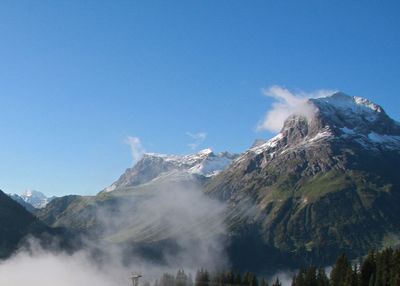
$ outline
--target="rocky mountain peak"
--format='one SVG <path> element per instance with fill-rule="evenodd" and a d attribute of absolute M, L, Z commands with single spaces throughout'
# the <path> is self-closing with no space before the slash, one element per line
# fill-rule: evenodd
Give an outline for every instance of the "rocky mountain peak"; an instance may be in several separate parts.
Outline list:
<path fill-rule="evenodd" d="M 385 113 L 382 107 L 375 103 L 367 99 L 361 97 L 353 96 L 348 95 L 342 92 L 337 92 L 329 96 L 312 99 L 309 100 L 314 103 L 317 107 L 322 108 L 323 106 L 338 109 L 354 112 L 359 114 L 364 112 L 371 114 L 376 113 L 374 114 Z"/>
<path fill-rule="evenodd" d="M 315 118 L 322 123 L 324 126 L 329 125 L 333 131 L 343 128 L 353 129 L 359 133 L 364 133 L 375 132 L 379 134 L 396 135 L 400 132 L 399 125 L 386 114 L 382 107 L 364 98 L 347 95 L 341 92 L 326 97 L 309 100 L 309 104 L 312 104 L 315 108 Z"/>
<path fill-rule="evenodd" d="M 249 152 L 258 154 L 263 152 L 274 153 L 278 150 L 282 149 L 304 147 L 330 141 L 351 140 L 362 147 L 377 150 L 382 148 L 387 149 L 400 148 L 400 124 L 392 119 L 387 115 L 382 107 L 365 98 L 350 96 L 342 92 L 337 92 L 330 96 L 306 100 L 304 110 L 308 111 L 300 115 L 294 114 L 287 118 L 279 134 L 273 138 L 265 142 L 259 141 L 250 148 Z"/>
<path fill-rule="evenodd" d="M 54 196 L 49 198 L 41 192 L 34 190 L 29 189 L 20 194 L 10 194 L 9 196 L 16 201 L 25 207 L 30 206 L 37 209 L 44 208 L 54 197 Z"/>
<path fill-rule="evenodd" d="M 228 152 L 214 153 L 209 147 L 196 153 L 187 155 L 171 155 L 152 153 L 147 153 L 143 155 L 142 159 L 137 162 L 132 168 L 127 169 L 123 175 L 115 182 L 110 186 L 104 189 L 103 192 L 109 192 L 119 188 L 137 186 L 151 181 L 162 176 L 164 177 L 171 173 L 177 174 L 176 172 L 184 173 L 190 175 L 196 175 L 206 177 L 210 177 L 215 175 L 222 170 L 226 168 L 237 155 Z"/>

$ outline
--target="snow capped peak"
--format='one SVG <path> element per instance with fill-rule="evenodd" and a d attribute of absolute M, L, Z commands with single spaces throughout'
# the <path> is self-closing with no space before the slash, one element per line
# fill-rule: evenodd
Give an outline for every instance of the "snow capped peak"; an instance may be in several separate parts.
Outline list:
<path fill-rule="evenodd" d="M 207 149 L 199 150 L 201 151 L 197 152 L 197 154 L 202 155 L 211 155 L 209 154 L 213 153 L 212 149 L 208 148 Z"/>
<path fill-rule="evenodd" d="M 167 162 L 173 166 L 172 169 L 187 171 L 190 173 L 203 175 L 206 176 L 210 176 L 223 169 L 236 156 L 228 152 L 223 152 L 216 154 L 209 148 L 198 151 L 197 153 L 185 155 L 170 155 L 150 153 L 149 156 L 160 157 L 163 161 Z"/>
<path fill-rule="evenodd" d="M 46 196 L 42 193 L 38 191 L 29 189 L 28 189 L 22 193 L 21 196 L 22 197 L 26 198 L 33 197 L 42 198 L 46 198 Z"/>
<path fill-rule="evenodd" d="M 324 128 L 329 128 L 332 135 L 339 135 L 348 129 L 365 135 L 371 132 L 383 135 L 399 135 L 400 131 L 399 125 L 385 113 L 382 107 L 365 98 L 350 96 L 342 92 L 338 92 L 329 96 L 317 98 L 309 99 L 308 103 L 314 107 L 314 113 L 306 117 L 293 115 L 287 119 L 281 132 L 288 132 L 289 143 L 299 143 L 305 138 L 310 138 L 322 132 Z"/>
<path fill-rule="evenodd" d="M 382 107 L 374 103 L 367 99 L 360 97 L 354 96 L 350 96 L 342 92 L 338 92 L 329 96 L 313 99 L 309 99 L 313 104 L 320 108 L 327 107 L 344 110 L 349 112 L 358 113 L 385 113 Z"/>
<path fill-rule="evenodd" d="M 157 179 L 161 177 L 165 178 L 173 174 L 176 176 L 177 172 L 183 174 L 190 175 L 200 175 L 206 177 L 210 177 L 215 175 L 227 167 L 237 155 L 227 152 L 223 152 L 215 154 L 210 148 L 198 151 L 197 153 L 185 155 L 172 155 L 152 153 L 148 153 L 144 154 L 143 158 L 136 163 L 132 168 L 127 169 L 125 173 L 115 182 L 111 185 L 103 190 L 105 192 L 111 192 L 122 187 L 129 187 L 144 184 Z"/>
<path fill-rule="evenodd" d="M 261 144 L 254 146 L 251 148 L 249 149 L 253 152 L 257 154 L 259 154 L 265 151 L 265 150 L 273 148 L 277 146 L 280 140 L 284 137 L 283 133 L 279 133 L 274 137 L 267 141 Z"/>
<path fill-rule="evenodd" d="M 145 153 L 144 156 L 151 157 L 157 157 L 169 160 L 178 160 L 182 158 L 191 158 L 201 156 L 209 156 L 213 154 L 213 153 L 212 149 L 209 148 L 198 151 L 197 153 L 186 155 L 175 155 L 173 154 L 171 155 L 159 153 L 155 153 L 149 152 L 150 153 Z"/>
<path fill-rule="evenodd" d="M 307 102 L 310 106 L 307 116 L 303 114 L 292 114 L 285 121 L 284 125 L 279 134 L 267 141 L 259 140 L 246 152 L 235 161 L 240 162 L 247 157 L 257 156 L 263 154 L 266 163 L 278 155 L 292 150 L 304 149 L 330 142 L 340 143 L 343 140 L 346 144 L 350 142 L 357 143 L 364 148 L 377 150 L 400 149 L 400 125 L 388 116 L 385 112 L 382 107 L 365 98 L 350 96 L 342 92 L 337 92 L 329 96 L 310 99 Z"/>
<path fill-rule="evenodd" d="M 50 198 L 47 197 L 42 193 L 38 191 L 29 189 L 18 195 L 16 196 L 18 196 L 25 202 L 31 205 L 36 208 L 42 208 L 46 206 L 54 197 Z"/>

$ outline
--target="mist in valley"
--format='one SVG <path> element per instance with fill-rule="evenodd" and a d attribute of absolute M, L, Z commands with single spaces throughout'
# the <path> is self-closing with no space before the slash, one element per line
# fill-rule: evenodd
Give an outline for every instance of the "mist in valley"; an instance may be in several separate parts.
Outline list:
<path fill-rule="evenodd" d="M 45 250 L 32 238 L 11 257 L 0 263 L 0 285 L 17 286 L 29 284 L 46 286 L 55 285 L 105 285 L 130 285 L 129 277 L 132 272 L 140 272 L 143 276 L 142 281 L 153 282 L 165 272 L 175 273 L 180 268 L 191 274 L 201 267 L 213 270 L 230 268 L 225 252 L 227 232 L 224 222 L 225 204 L 207 197 L 197 185 L 174 182 L 146 190 L 131 190 L 123 194 L 116 194 L 117 199 L 113 199 L 111 204 L 99 204 L 95 213 L 96 228 L 95 235 L 85 235 L 80 238 L 83 247 L 71 254 L 61 249 L 55 251 Z"/>

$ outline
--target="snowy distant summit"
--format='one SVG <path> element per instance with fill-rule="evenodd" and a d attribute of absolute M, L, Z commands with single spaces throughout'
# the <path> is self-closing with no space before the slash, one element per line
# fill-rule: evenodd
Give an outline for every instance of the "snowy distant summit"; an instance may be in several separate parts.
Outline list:
<path fill-rule="evenodd" d="M 147 153 L 143 155 L 142 159 L 137 162 L 132 168 L 127 169 L 123 175 L 118 180 L 108 187 L 103 190 L 103 192 L 110 192 L 120 188 L 140 185 L 151 181 L 161 177 L 165 178 L 167 176 L 172 174 L 176 175 L 178 173 L 186 175 L 201 176 L 207 178 L 214 176 L 227 167 L 238 155 L 227 152 L 223 152 L 215 154 L 212 150 L 208 148 L 193 154 L 185 155 L 171 155 L 152 153 Z"/>
<path fill-rule="evenodd" d="M 19 194 L 11 194 L 10 197 L 21 204 L 26 208 L 28 204 L 29 205 L 36 209 L 44 208 L 54 197 L 49 198 L 47 197 L 42 193 L 38 191 L 34 190 L 26 190 L 26 191 L 18 195 Z"/>
<path fill-rule="evenodd" d="M 198 152 L 194 154 L 179 156 L 181 155 L 168 155 L 152 153 L 145 154 L 145 156 L 156 158 L 162 158 L 166 162 L 171 165 L 172 168 L 177 170 L 190 172 L 189 173 L 202 175 L 207 177 L 212 176 L 216 174 L 227 166 L 236 155 L 232 154 L 228 152 L 223 152 L 216 154 L 209 148 L 207 148 Z"/>

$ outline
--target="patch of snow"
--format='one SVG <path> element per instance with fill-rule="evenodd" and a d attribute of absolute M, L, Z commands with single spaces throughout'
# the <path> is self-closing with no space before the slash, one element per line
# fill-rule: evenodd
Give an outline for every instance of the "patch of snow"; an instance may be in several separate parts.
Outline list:
<path fill-rule="evenodd" d="M 354 137 L 355 135 L 354 141 L 356 142 L 364 148 L 367 149 L 375 150 L 379 150 L 380 148 L 387 149 L 400 149 L 400 136 L 399 136 L 380 134 L 373 132 L 371 132 L 367 134 L 353 134 Z"/>
<path fill-rule="evenodd" d="M 339 129 L 345 134 L 348 135 L 353 135 L 357 133 L 352 129 L 350 129 L 346 127 L 342 128 Z"/>
<path fill-rule="evenodd" d="M 197 154 L 200 155 L 209 155 L 214 152 L 209 148 L 205 148 L 207 149 L 204 149 L 198 152 Z"/>
<path fill-rule="evenodd" d="M 114 184 L 110 185 L 110 186 L 105 188 L 104 191 L 105 192 L 111 192 L 115 190 L 116 189 L 116 185 Z"/>
<path fill-rule="evenodd" d="M 195 174 L 200 174 L 209 177 L 209 176 L 213 176 L 217 174 L 224 169 L 231 163 L 232 159 L 230 159 L 226 157 L 210 157 L 205 160 L 199 164 L 197 164 L 191 168 L 190 167 L 189 172 Z"/>
<path fill-rule="evenodd" d="M 316 99 L 314 100 L 318 101 L 322 101 L 328 103 L 333 106 L 352 110 L 357 111 L 361 109 L 368 109 L 374 112 L 378 112 L 379 113 L 383 111 L 381 107 L 378 105 L 364 98 L 354 96 L 350 96 L 340 92 L 339 92 L 329 96 Z"/>
<path fill-rule="evenodd" d="M 333 136 L 333 134 L 329 128 L 323 128 L 322 131 L 318 133 L 313 137 L 305 141 L 308 142 L 312 142 L 317 141 L 324 138 Z"/>
<path fill-rule="evenodd" d="M 376 112 L 381 113 L 383 111 L 381 107 L 378 105 L 372 102 L 367 99 L 355 96 L 354 95 L 353 99 L 356 104 L 359 105 L 366 107 Z"/>
<path fill-rule="evenodd" d="M 356 138 L 355 141 L 356 142 L 360 145 L 366 149 L 371 149 L 372 145 L 371 147 L 371 144 L 367 144 L 370 143 L 366 140 L 362 138 Z M 375 149 L 377 148 L 372 148 Z"/>
<path fill-rule="evenodd" d="M 251 147 L 249 148 L 254 148 L 266 143 L 267 141 L 268 140 L 260 139 L 256 139 L 253 143 Z"/>
<path fill-rule="evenodd" d="M 278 143 L 284 136 L 281 132 L 274 137 L 269 140 L 263 144 L 254 147 L 250 149 L 249 150 L 257 154 L 263 153 L 266 150 L 275 147 Z"/>
<path fill-rule="evenodd" d="M 324 112 L 332 113 L 334 109 L 339 110 L 345 113 L 347 118 L 354 117 L 354 115 L 361 116 L 367 120 L 371 122 L 375 121 L 378 117 L 378 114 L 384 112 L 382 108 L 378 105 L 372 102 L 367 99 L 359 97 L 351 96 L 339 92 L 327 97 L 318 98 L 316 99 L 311 99 L 311 101 L 320 107 L 322 107 Z"/>
<path fill-rule="evenodd" d="M 400 143 L 400 136 L 383 135 L 373 132 L 372 132 L 368 134 L 368 139 L 373 142 L 376 143 L 389 143 L 396 144 Z"/>

